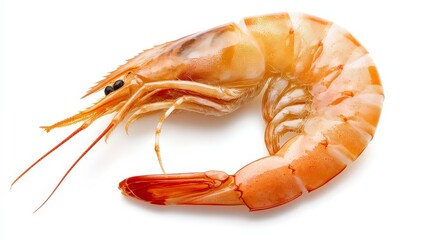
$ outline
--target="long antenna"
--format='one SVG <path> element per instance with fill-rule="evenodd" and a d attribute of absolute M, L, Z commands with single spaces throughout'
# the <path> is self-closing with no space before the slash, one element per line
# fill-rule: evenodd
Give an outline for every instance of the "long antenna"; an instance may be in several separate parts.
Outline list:
<path fill-rule="evenodd" d="M 33 213 L 37 212 L 39 209 L 43 207 L 56 191 L 61 184 L 67 176 L 71 171 L 77 164 L 91 149 L 97 142 L 113 128 L 115 124 L 114 123 L 110 123 L 107 127 L 92 143 L 78 158 L 70 167 L 63 176 L 47 198 L 46 199 Z M 76 130 L 76 131 L 65 140 L 65 141 L 69 140 L 67 139 L 72 136 L 79 131 Z M 37 164 L 38 160 L 27 170 L 24 173 L 30 169 L 33 165 Z M 55 148 L 52 150 L 51 151 L 55 150 Z M 17 178 L 19 179 L 21 176 Z M 16 181 L 17 180 L 13 181 L 16 182 Z M 62 144 L 61 142 L 60 145 Z"/>
<path fill-rule="evenodd" d="M 87 127 L 83 125 L 82 125 L 63 140 L 50 150 L 37 160 L 32 164 L 15 179 L 10 186 L 10 190 L 11 190 L 14 184 L 29 171 L 46 157 L 61 146 L 74 136 L 81 131 Z"/>

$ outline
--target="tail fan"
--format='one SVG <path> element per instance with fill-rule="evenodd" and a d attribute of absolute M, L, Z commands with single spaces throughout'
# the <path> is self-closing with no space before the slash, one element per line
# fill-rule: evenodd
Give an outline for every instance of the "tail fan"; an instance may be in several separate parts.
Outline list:
<path fill-rule="evenodd" d="M 189 205 L 240 205 L 244 204 L 241 198 L 241 193 L 238 191 L 234 181 L 234 176 L 225 173 L 220 171 L 210 171 L 202 173 L 164 174 L 160 175 L 150 175 L 130 177 L 124 180 L 119 184 L 119 188 L 124 195 L 155 204 L 162 205 L 174 204 Z"/>

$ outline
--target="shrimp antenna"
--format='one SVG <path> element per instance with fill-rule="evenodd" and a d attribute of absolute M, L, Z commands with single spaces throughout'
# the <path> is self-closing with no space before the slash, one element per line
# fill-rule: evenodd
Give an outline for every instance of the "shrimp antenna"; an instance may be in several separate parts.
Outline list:
<path fill-rule="evenodd" d="M 57 184 L 50 194 L 45 200 L 33 213 L 36 213 L 39 209 L 43 207 L 56 191 L 61 184 L 67 176 L 71 171 L 77 164 L 92 148 L 98 141 L 102 138 L 113 128 L 115 124 L 114 123 L 110 123 L 107 127 L 91 144 L 78 158 L 69 168 Z M 79 129 L 74 132 L 62 142 L 68 141 L 67 140 L 81 130 L 82 129 Z M 41 160 L 37 160 L 30 168 L 34 165 Z M 57 146 L 52 150 L 49 152 L 52 152 Z M 61 142 L 59 146 L 62 144 Z"/>
<path fill-rule="evenodd" d="M 21 177 L 22 177 L 29 171 L 46 157 L 57 149 L 61 146 L 78 133 L 84 129 L 86 128 L 82 125 L 63 140 L 50 150 L 37 160 L 32 164 L 15 179 L 12 183 L 10 187 L 11 190 L 13 186 Z"/>

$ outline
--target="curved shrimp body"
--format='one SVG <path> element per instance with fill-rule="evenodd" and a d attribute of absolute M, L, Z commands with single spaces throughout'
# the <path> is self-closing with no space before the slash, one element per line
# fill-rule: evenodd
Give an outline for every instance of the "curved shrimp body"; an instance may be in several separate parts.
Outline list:
<path fill-rule="evenodd" d="M 263 101 L 263 116 L 267 124 L 265 132 L 265 142 L 270 155 L 250 163 L 232 175 L 219 171 L 210 171 L 203 173 L 169 174 L 138 176 L 125 179 L 119 185 L 120 190 L 127 196 L 158 204 L 246 205 L 252 210 L 266 209 L 286 203 L 305 193 L 319 188 L 342 171 L 361 154 L 373 136 L 378 122 L 384 97 L 382 87 L 376 68 L 367 52 L 353 36 L 333 23 L 307 15 L 287 13 L 245 18 L 240 25 L 229 24 L 201 33 L 194 34 L 150 49 L 131 59 L 93 87 L 85 96 L 106 89 L 108 94 L 90 108 L 44 129 L 49 130 L 83 121 L 82 126 L 35 163 L 30 168 L 70 138 L 100 117 L 109 113 L 115 113 L 112 122 L 67 172 L 57 187 L 73 167 L 100 138 L 112 131 L 117 124 L 128 117 L 126 127 L 132 122 L 153 112 L 159 111 L 163 112 L 156 130 L 155 150 L 161 163 L 159 137 L 164 120 L 176 109 L 198 112 L 203 114 L 218 115 L 230 113 L 259 94 L 266 85 Z"/>
<path fill-rule="evenodd" d="M 333 23 L 314 17 L 298 14 L 277 14 L 265 16 L 246 18 L 240 27 L 229 27 L 228 33 L 222 27 L 209 31 L 210 37 L 204 40 L 208 42 L 224 41 L 223 36 L 232 37 L 236 42 L 218 54 L 222 63 L 220 73 L 229 72 L 232 66 L 240 69 L 231 81 L 228 81 L 228 87 L 241 91 L 252 92 L 245 97 L 254 96 L 267 81 L 268 86 L 263 99 L 263 114 L 267 124 L 265 140 L 270 156 L 255 161 L 245 166 L 232 176 L 215 170 L 204 173 L 139 176 L 126 179 L 120 183 L 119 187 L 125 195 L 158 204 L 212 204 L 226 205 L 245 204 L 252 210 L 266 209 L 289 202 L 302 194 L 319 188 L 342 171 L 361 154 L 373 136 L 377 125 L 384 97 L 380 80 L 376 69 L 368 53 L 352 35 Z M 189 45 L 186 51 L 198 55 L 201 48 Z M 211 52 L 212 46 L 207 44 L 203 50 Z M 246 45 L 246 51 L 240 52 L 242 45 Z M 206 66 L 204 60 L 199 66 Z M 230 85 L 239 82 L 240 86 Z"/>

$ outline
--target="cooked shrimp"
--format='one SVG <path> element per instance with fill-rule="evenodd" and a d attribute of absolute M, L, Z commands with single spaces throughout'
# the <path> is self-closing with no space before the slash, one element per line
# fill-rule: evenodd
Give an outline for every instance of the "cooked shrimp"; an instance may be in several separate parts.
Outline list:
<path fill-rule="evenodd" d="M 126 118 L 126 130 L 133 121 L 155 112 L 162 111 L 155 133 L 155 150 L 162 169 L 159 140 L 163 122 L 177 109 L 218 116 L 233 112 L 255 97 L 264 89 L 263 104 L 263 116 L 266 122 L 265 141 L 269 156 L 251 162 L 232 175 L 219 171 L 209 171 L 201 173 L 166 174 L 129 177 L 118 185 L 124 195 L 156 204 L 225 205 L 245 205 L 251 210 L 262 210 L 284 204 L 324 185 L 357 159 L 374 135 L 384 99 L 383 90 L 376 67 L 364 47 L 349 33 L 331 22 L 307 15 L 285 13 L 245 18 L 240 25 L 231 23 L 154 47 L 131 59 L 89 90 L 85 96 L 104 90 L 105 96 L 91 107 L 75 115 L 50 126 L 42 127 L 48 132 L 52 129 L 82 122 L 81 126 L 33 164 L 16 179 L 12 185 L 40 161 L 100 117 L 110 113 L 115 113 L 111 122 L 89 147 L 83 152 L 69 169 L 43 204 L 39 208 L 45 204 L 76 164 L 103 136 L 107 136 L 122 121 Z"/>

